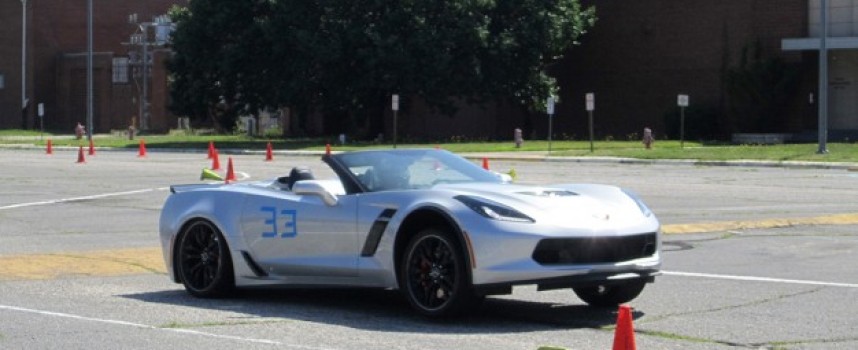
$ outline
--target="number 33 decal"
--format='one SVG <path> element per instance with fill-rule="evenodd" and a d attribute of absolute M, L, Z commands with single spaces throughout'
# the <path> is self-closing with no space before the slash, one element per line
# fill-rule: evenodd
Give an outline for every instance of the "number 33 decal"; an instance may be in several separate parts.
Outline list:
<path fill-rule="evenodd" d="M 269 231 L 262 231 L 262 237 L 267 238 L 272 238 L 276 237 L 285 238 L 291 238 L 297 236 L 297 211 L 286 209 L 278 211 L 275 207 L 264 206 L 259 209 L 271 215 L 268 218 L 264 220 L 264 224 L 268 226 Z"/>

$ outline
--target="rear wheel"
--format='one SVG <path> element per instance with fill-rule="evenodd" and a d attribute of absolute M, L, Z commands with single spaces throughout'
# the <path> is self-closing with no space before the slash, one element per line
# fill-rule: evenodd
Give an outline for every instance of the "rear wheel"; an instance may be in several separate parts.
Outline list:
<path fill-rule="evenodd" d="M 224 237 L 214 225 L 207 221 L 200 220 L 189 225 L 183 232 L 178 242 L 176 255 L 178 275 L 188 292 L 194 296 L 209 298 L 228 296 L 233 292 L 235 285 L 230 253 Z"/>
<path fill-rule="evenodd" d="M 621 284 L 611 285 L 603 285 L 592 287 L 578 287 L 573 289 L 577 296 L 591 306 L 600 307 L 615 307 L 620 304 L 628 302 L 636 298 L 642 292 L 647 282 L 643 280 L 632 281 Z"/>
<path fill-rule="evenodd" d="M 453 235 L 448 232 L 437 229 L 425 229 L 412 238 L 407 246 L 400 263 L 400 284 L 404 294 L 411 306 L 423 315 L 435 317 L 452 316 L 460 314 L 472 301 L 476 301 L 468 278 L 466 258 L 459 246 L 455 242 Z"/>

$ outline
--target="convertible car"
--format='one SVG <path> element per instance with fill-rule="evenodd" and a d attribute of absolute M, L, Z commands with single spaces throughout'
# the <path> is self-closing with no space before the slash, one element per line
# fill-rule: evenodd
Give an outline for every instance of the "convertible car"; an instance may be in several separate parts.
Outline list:
<path fill-rule="evenodd" d="M 510 183 L 508 177 L 485 170 L 468 160 L 444 150 L 399 150 L 349 152 L 325 155 L 322 159 L 334 172 L 336 179 L 316 179 L 307 167 L 295 167 L 287 176 L 267 181 L 173 186 L 160 216 L 160 239 L 169 276 L 196 297 L 223 297 L 240 288 L 284 286 L 295 287 L 365 287 L 399 289 L 416 312 L 429 316 L 457 315 L 489 295 L 510 294 L 515 285 L 536 285 L 539 290 L 570 288 L 586 303 L 599 307 L 615 306 L 636 298 L 648 282 L 653 282 L 660 269 L 660 225 L 654 214 L 634 193 L 613 186 L 585 184 L 527 186 Z"/>

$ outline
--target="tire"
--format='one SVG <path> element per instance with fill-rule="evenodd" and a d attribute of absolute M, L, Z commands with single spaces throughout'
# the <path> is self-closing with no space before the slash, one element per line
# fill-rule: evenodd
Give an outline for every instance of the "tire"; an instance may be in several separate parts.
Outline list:
<path fill-rule="evenodd" d="M 177 274 L 187 291 L 194 296 L 204 298 L 213 298 L 229 296 L 234 292 L 235 286 L 232 262 L 226 241 L 218 229 L 208 221 L 201 220 L 191 223 L 182 233 L 177 244 L 176 261 Z"/>
<path fill-rule="evenodd" d="M 408 244 L 400 261 L 399 278 L 401 289 L 405 297 L 413 308 L 422 315 L 432 317 L 445 317 L 458 316 L 470 306 L 472 302 L 478 301 L 472 290 L 468 273 L 468 264 L 462 249 L 457 244 L 452 234 L 442 230 L 431 228 L 422 231 L 412 238 Z"/>
<path fill-rule="evenodd" d="M 615 307 L 619 305 L 630 301 L 636 298 L 642 292 L 647 282 L 643 280 L 637 280 L 621 284 L 590 287 L 578 287 L 573 289 L 577 296 L 591 306 L 598 307 Z"/>

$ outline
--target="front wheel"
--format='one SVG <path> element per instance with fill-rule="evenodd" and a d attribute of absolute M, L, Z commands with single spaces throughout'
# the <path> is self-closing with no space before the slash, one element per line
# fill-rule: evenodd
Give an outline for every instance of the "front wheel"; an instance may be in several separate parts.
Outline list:
<path fill-rule="evenodd" d="M 438 229 L 425 229 L 412 238 L 407 246 L 400 263 L 400 284 L 406 298 L 413 308 L 423 315 L 434 317 L 454 316 L 460 314 L 475 298 L 469 282 L 466 259 L 460 248 L 455 242 L 452 234 Z"/>
<path fill-rule="evenodd" d="M 177 245 L 176 258 L 178 275 L 188 292 L 194 296 L 208 298 L 222 297 L 230 295 L 235 288 L 233 269 L 229 249 L 223 236 L 215 226 L 209 222 L 200 220 L 190 224 L 183 232 Z"/>
<path fill-rule="evenodd" d="M 639 281 L 634 281 L 613 285 L 603 285 L 592 287 L 578 287 L 573 289 L 577 296 L 591 306 L 600 307 L 615 307 L 619 305 L 630 301 L 636 298 L 642 291 L 646 285 L 646 281 L 641 280 Z"/>

